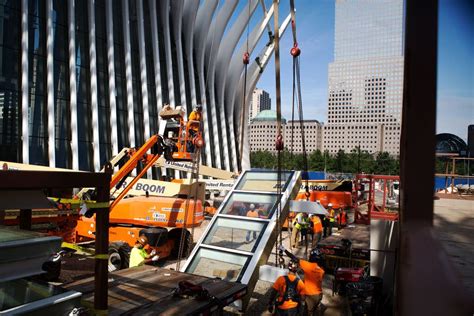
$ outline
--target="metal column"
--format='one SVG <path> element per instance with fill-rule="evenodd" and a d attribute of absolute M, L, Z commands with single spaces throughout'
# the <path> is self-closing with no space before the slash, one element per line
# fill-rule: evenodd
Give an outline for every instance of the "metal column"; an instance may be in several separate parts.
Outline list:
<path fill-rule="evenodd" d="M 21 128 L 22 156 L 22 163 L 29 164 L 29 91 L 28 62 L 28 0 L 22 0 L 21 5 L 22 12 L 21 13 L 21 113 L 22 121 Z"/>
<path fill-rule="evenodd" d="M 100 170 L 100 159 L 99 126 L 98 92 L 97 81 L 97 72 L 96 49 L 96 42 L 95 35 L 96 37 L 95 24 L 95 0 L 88 0 L 88 13 L 89 35 L 89 43 L 90 65 L 91 99 L 92 121 L 93 149 L 93 165 L 96 172 Z"/>
<path fill-rule="evenodd" d="M 71 135 L 71 147 L 72 167 L 75 171 L 79 169 L 78 134 L 78 127 L 77 123 L 78 119 L 77 114 L 77 97 L 76 74 L 76 55 L 75 32 L 75 0 L 68 0 L 68 30 L 69 52 L 69 77 L 70 99 L 70 113 Z"/>
<path fill-rule="evenodd" d="M 47 63 L 46 67 L 47 77 L 47 88 L 46 92 L 47 96 L 47 119 L 48 149 L 49 167 L 55 167 L 55 117 L 54 94 L 54 63 L 53 59 L 54 49 L 53 16 L 52 0 L 46 0 L 46 43 Z"/>
<path fill-rule="evenodd" d="M 114 156 L 118 154 L 118 142 L 117 119 L 117 112 L 118 110 L 116 102 L 116 94 L 115 71 L 114 62 L 115 58 L 114 53 L 113 21 L 113 13 L 112 0 L 106 0 L 106 21 L 107 43 L 107 52 L 108 74 L 109 97 L 110 111 L 110 121 L 111 137 L 112 155 Z"/>
<path fill-rule="evenodd" d="M 129 10 L 129 4 L 128 0 L 122 0 L 123 20 L 124 45 L 125 51 L 125 62 L 126 84 L 127 100 L 128 116 L 129 138 L 129 144 L 132 148 L 136 146 L 135 141 L 134 111 L 133 98 L 132 78 L 131 57 L 130 29 Z"/>

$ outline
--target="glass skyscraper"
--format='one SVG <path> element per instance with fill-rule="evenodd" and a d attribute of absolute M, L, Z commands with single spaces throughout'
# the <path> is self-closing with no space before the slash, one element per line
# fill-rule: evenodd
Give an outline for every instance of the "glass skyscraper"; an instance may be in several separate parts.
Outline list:
<path fill-rule="evenodd" d="M 349 152 L 358 147 L 371 153 L 385 151 L 395 155 L 399 155 L 399 147 L 402 110 L 403 84 L 403 20 L 404 4 L 403 0 L 336 0 L 335 32 L 335 47 L 334 62 L 329 65 L 328 120 L 324 130 L 323 149 L 335 154 L 340 149 Z"/>
<path fill-rule="evenodd" d="M 248 49 L 251 56 L 246 95 L 251 94 L 274 47 L 272 42 L 260 52 L 253 52 L 262 37 L 273 14 L 273 6 L 268 10 L 257 0 L 250 0 L 241 12 L 236 11 L 238 1 L 152 0 L 6 0 L 0 2 L 0 160 L 83 170 L 97 171 L 123 147 L 138 147 L 159 130 L 160 121 L 158 114 L 163 105 L 182 106 L 188 113 L 197 104 L 203 104 L 203 128 L 205 144 L 201 161 L 208 166 L 235 171 L 242 168 L 239 162 L 249 157 L 240 157 L 240 140 L 239 133 L 242 110 L 243 72 L 242 55 L 247 46 L 238 46 L 251 18 L 258 11 L 260 16 L 248 39 Z M 282 25 L 281 33 L 289 23 L 288 17 Z"/>

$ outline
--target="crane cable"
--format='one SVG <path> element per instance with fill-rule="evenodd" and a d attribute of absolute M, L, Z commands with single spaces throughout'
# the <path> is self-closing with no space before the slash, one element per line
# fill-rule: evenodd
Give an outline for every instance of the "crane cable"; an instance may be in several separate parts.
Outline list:
<path fill-rule="evenodd" d="M 300 67 L 300 57 L 301 51 L 298 45 L 296 33 L 296 16 L 295 11 L 294 0 L 290 0 L 290 9 L 292 21 L 291 20 L 293 39 L 293 46 L 289 53 L 293 56 L 293 88 L 292 111 L 292 120 L 291 149 L 293 154 L 293 142 L 294 124 L 294 120 L 295 100 L 297 105 L 300 129 L 301 133 L 302 144 L 303 158 L 303 170 L 306 174 L 305 185 L 305 196 L 307 200 L 309 200 L 310 194 L 309 190 L 308 175 L 308 164 L 307 153 L 305 143 L 305 137 L 303 111 L 301 92 Z"/>
<path fill-rule="evenodd" d="M 277 136 L 275 146 L 277 153 L 277 188 L 278 204 L 276 218 L 277 223 L 276 227 L 277 231 L 277 241 L 275 244 L 275 253 L 280 255 L 275 255 L 275 266 L 280 266 L 281 268 L 284 264 L 283 254 L 278 250 L 282 243 L 282 231 L 281 227 L 283 223 L 280 221 L 282 220 L 281 215 L 282 207 L 281 203 L 282 193 L 281 191 L 282 187 L 282 165 L 281 152 L 284 148 L 281 123 L 281 98 L 280 75 L 280 65 L 279 42 L 279 11 L 278 0 L 273 0 L 274 12 L 274 35 L 275 67 L 276 91 L 277 131 Z"/>
<path fill-rule="evenodd" d="M 193 184 L 197 182 L 199 177 L 199 171 L 201 152 L 201 147 L 194 143 L 194 151 L 193 155 L 191 169 L 192 167 L 191 179 L 189 185 L 189 189 L 185 204 L 185 210 L 184 215 L 183 226 L 181 230 L 181 235 L 179 240 L 179 244 L 177 260 L 176 265 L 176 271 L 180 271 L 180 265 L 184 252 L 185 243 L 186 243 L 187 222 L 189 211 L 190 197 L 192 192 Z M 194 230 L 195 222 L 196 210 L 198 195 L 198 189 L 197 186 L 194 192 L 193 203 L 192 227 L 191 236 L 191 243 L 194 238 Z M 202 135 L 202 125 L 201 123 L 198 135 Z M 202 143 L 202 136 L 198 136 Z M 198 139 L 196 137 L 193 142 Z"/>

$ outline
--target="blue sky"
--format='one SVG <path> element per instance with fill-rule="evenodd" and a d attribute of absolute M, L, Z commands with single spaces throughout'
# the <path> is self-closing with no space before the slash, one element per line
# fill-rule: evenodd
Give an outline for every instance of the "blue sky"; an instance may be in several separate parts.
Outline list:
<path fill-rule="evenodd" d="M 453 133 L 467 140 L 467 125 L 474 123 L 474 0 L 439 0 L 438 67 L 438 108 L 437 133 Z M 296 0 L 298 42 L 302 51 L 301 60 L 301 70 L 302 96 L 305 119 L 315 119 L 326 122 L 327 106 L 328 64 L 333 61 L 334 45 L 334 18 L 335 0 Z M 280 49 L 281 67 L 282 105 L 283 117 L 291 119 L 292 77 L 292 59 L 289 52 L 293 44 L 291 30 L 289 27 L 282 39 Z M 268 91 L 272 99 L 272 108 L 275 109 L 275 73 L 273 59 L 265 70 L 257 86 Z M 289 1 L 282 0 L 280 11 L 280 22 L 284 19 L 289 10 Z M 259 6 L 253 19 L 251 25 L 262 15 Z M 247 1 L 242 1 L 236 11 L 240 11 Z M 265 1 L 268 7 L 272 1 Z M 259 51 L 260 47 L 255 50 Z"/>

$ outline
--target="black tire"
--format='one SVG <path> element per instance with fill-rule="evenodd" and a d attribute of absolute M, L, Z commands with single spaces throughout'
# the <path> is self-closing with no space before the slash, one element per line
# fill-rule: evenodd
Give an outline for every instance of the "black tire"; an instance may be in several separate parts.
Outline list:
<path fill-rule="evenodd" d="M 176 228 L 169 231 L 168 235 L 168 239 L 173 240 L 175 241 L 174 246 L 171 252 L 171 255 L 175 258 L 177 258 L 179 254 L 180 240 L 181 242 L 182 232 L 183 228 Z M 185 230 L 184 237 L 183 249 L 181 254 L 181 258 L 186 258 L 190 253 L 192 249 L 193 242 L 192 237 L 189 231 Z"/>
<path fill-rule="evenodd" d="M 108 265 L 108 269 L 110 273 L 117 270 L 125 269 L 129 267 L 130 253 L 131 250 L 129 245 L 124 242 L 115 242 L 110 244 L 109 243 L 108 255 L 109 253 Z"/>
<path fill-rule="evenodd" d="M 160 227 L 155 227 L 151 228 L 148 228 L 140 230 L 139 233 L 140 237 L 143 233 L 148 238 L 148 242 L 151 247 L 158 247 L 163 245 L 167 242 L 168 238 L 168 231 L 166 228 Z"/>

